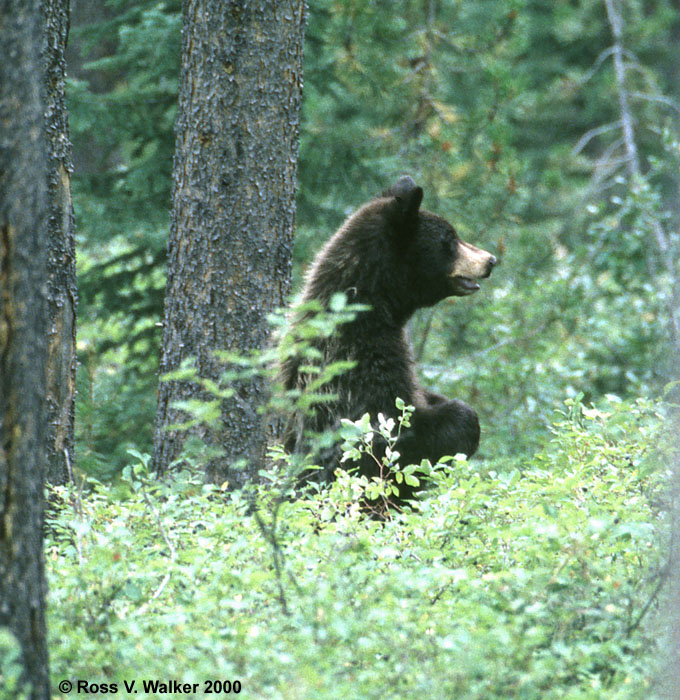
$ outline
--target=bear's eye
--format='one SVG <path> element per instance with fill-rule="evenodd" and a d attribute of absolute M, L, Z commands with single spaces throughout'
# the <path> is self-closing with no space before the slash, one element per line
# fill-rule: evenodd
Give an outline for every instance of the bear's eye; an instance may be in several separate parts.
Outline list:
<path fill-rule="evenodd" d="M 454 252 L 454 241 L 450 238 L 447 237 L 442 239 L 441 244 L 443 252 L 448 255 L 452 255 Z"/>

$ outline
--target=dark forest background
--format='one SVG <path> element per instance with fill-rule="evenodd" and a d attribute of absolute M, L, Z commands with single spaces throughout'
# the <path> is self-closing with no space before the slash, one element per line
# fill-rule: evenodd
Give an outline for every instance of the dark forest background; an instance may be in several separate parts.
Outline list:
<path fill-rule="evenodd" d="M 348 213 L 407 171 L 425 188 L 425 206 L 449 218 L 464 238 L 495 253 L 502 264 L 479 295 L 421 312 L 412 322 L 411 336 L 424 380 L 444 393 L 470 402 L 480 413 L 484 433 L 479 457 L 522 457 L 546 441 L 548 426 L 565 399 L 582 394 L 586 403 L 610 393 L 620 397 L 657 396 L 674 377 L 673 346 L 677 346 L 672 317 L 677 252 L 680 15 L 674 1 L 626 2 L 619 8 L 625 84 L 616 81 L 613 24 L 605 2 L 582 1 L 334 2 L 311 0 L 306 37 L 293 288 L 298 289 L 303 268 Z M 74 205 L 77 213 L 79 306 L 77 434 L 78 467 L 108 480 L 120 473 L 129 447 L 150 451 L 156 398 L 165 255 L 169 221 L 181 27 L 181 4 L 116 0 L 103 4 L 74 2 L 68 57 L 70 83 L 67 95 L 74 152 Z M 639 167 L 634 171 L 624 120 L 631 122 Z M 664 251 L 654 233 L 660 224 L 669 248 Z M 622 114 L 621 87 L 626 91 L 630 114 Z"/>
<path fill-rule="evenodd" d="M 409 697 L 479 700 L 676 700 L 680 643 L 667 622 L 678 614 L 678 511 L 671 465 L 677 458 L 678 359 L 680 355 L 680 4 L 675 0 L 310 0 L 306 25 L 299 158 L 295 154 L 303 3 L 189 2 L 145 0 L 72 1 L 65 85 L 61 49 L 68 22 L 68 2 L 35 2 L 5 6 L 2 97 L 3 181 L 24 188 L 1 191 L 3 346 L 3 384 L 0 557 L 5 598 L 0 611 L 0 699 L 174 695 L 167 678 L 194 685 L 191 696 L 239 694 L 268 700 Z M 420 378 L 435 391 L 470 402 L 480 415 L 483 442 L 472 460 L 446 456 L 439 465 L 387 465 L 412 487 L 425 475 L 428 487 L 417 502 L 368 515 L 371 504 L 389 502 L 389 482 L 338 469 L 331 485 L 299 484 L 306 457 L 273 448 L 268 461 L 221 453 L 228 470 L 210 473 L 217 433 L 241 442 L 258 426 L 260 450 L 267 430 L 243 389 L 276 350 L 248 358 L 214 354 L 201 340 L 226 338 L 192 312 L 164 313 L 164 295 L 181 301 L 193 294 L 226 326 L 221 294 L 263 287 L 264 253 L 249 274 L 221 274 L 233 259 L 248 266 L 255 236 L 279 231 L 250 200 L 224 199 L 266 184 L 254 199 L 287 213 L 278 245 L 259 239 L 280 273 L 267 300 L 252 302 L 235 324 L 266 337 L 265 314 L 286 292 L 295 169 L 298 179 L 292 286 L 294 299 L 307 264 L 348 214 L 407 172 L 425 189 L 424 206 L 453 221 L 462 238 L 495 254 L 500 263 L 478 294 L 421 311 L 409 323 Z M 215 420 L 167 471 L 153 468 L 154 419 L 164 388 L 195 376 L 181 363 L 186 350 L 226 361 L 222 378 L 207 373 L 179 409 Z M 234 185 L 237 162 L 219 156 L 265 143 L 251 124 L 271 126 L 279 157 Z M 394 425 L 365 418 L 340 429 L 349 455 L 371 450 L 374 434 L 395 445 Z M 300 327 L 312 340 L 349 312 L 336 298 L 331 318 L 321 313 Z M 207 231 L 214 246 L 195 267 L 173 264 Z M 74 323 L 69 176 L 71 172 L 77 255 L 77 337 Z M 287 119 L 252 117 L 253 93 L 288 112 Z M 159 395 L 160 353 L 175 345 L 172 376 Z M 237 210 L 255 224 L 222 234 L 224 210 Z M 75 450 L 71 446 L 73 339 L 77 339 Z M 246 406 L 252 419 L 245 433 L 236 432 L 233 405 Z M 26 294 L 28 274 L 47 279 L 46 296 Z M 181 336 L 187 317 L 204 334 L 192 345 Z M 255 64 L 273 66 L 252 90 L 248 71 Z M 181 179 L 187 153 L 198 176 Z M 46 115 L 46 150 L 34 126 Z M 156 442 L 175 433 L 156 420 Z M 38 93 L 38 55 L 43 58 L 43 98 Z M 47 476 L 45 520 L 40 496 Z"/>

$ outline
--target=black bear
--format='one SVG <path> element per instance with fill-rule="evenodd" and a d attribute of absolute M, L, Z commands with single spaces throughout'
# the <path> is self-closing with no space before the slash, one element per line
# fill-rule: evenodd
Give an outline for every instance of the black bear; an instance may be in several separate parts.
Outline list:
<path fill-rule="evenodd" d="M 474 410 L 462 401 L 449 399 L 424 389 L 417 380 L 405 325 L 416 309 L 430 306 L 449 296 L 468 296 L 479 289 L 478 280 L 489 276 L 496 262 L 495 256 L 461 240 L 452 226 L 441 217 L 420 209 L 424 191 L 408 176 L 403 176 L 389 189 L 351 215 L 320 251 L 307 274 L 302 301 L 318 300 L 325 309 L 335 293 L 344 292 L 350 302 L 368 305 L 369 310 L 358 313 L 354 320 L 338 327 L 331 337 L 318 343 L 325 364 L 342 360 L 353 361 L 354 367 L 333 380 L 327 389 L 335 395 L 332 401 L 319 404 L 311 414 L 296 417 L 287 428 L 286 447 L 290 450 L 305 450 L 307 433 L 337 427 L 340 418 L 358 419 L 367 411 L 373 420 L 380 412 L 386 417 L 396 417 L 399 413 L 395 406 L 396 396 L 415 407 L 410 428 L 404 429 L 397 444 L 401 465 L 419 463 L 424 457 L 434 462 L 444 455 L 473 454 L 478 447 L 480 433 L 478 419 Z M 293 356 L 282 365 L 282 381 L 286 389 L 303 389 L 311 377 L 301 370 L 303 360 Z M 324 458 L 322 478 L 330 478 L 339 464 L 338 453 L 332 452 Z M 361 473 L 374 477 L 381 470 L 375 459 L 367 458 L 359 466 Z M 400 485 L 400 498 L 413 492 Z"/>

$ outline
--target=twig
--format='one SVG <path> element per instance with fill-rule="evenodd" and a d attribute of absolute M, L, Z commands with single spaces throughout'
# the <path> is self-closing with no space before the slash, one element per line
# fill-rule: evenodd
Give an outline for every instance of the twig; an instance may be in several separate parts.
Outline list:
<path fill-rule="evenodd" d="M 283 481 L 279 493 L 275 498 L 273 504 L 271 525 L 268 527 L 258 511 L 255 492 L 250 496 L 249 513 L 253 515 L 260 531 L 266 542 L 271 546 L 279 596 L 279 601 L 284 615 L 289 616 L 290 614 L 283 584 L 283 574 L 285 573 L 298 594 L 302 594 L 302 589 L 293 575 L 285 565 L 285 557 L 276 534 L 279 511 L 286 499 L 284 495 L 297 481 L 299 474 L 290 472 Z"/>
<path fill-rule="evenodd" d="M 609 47 L 602 51 L 595 61 L 593 65 L 589 71 L 578 81 L 580 85 L 583 85 L 592 79 L 606 59 L 613 53 L 613 47 Z"/>
<path fill-rule="evenodd" d="M 667 564 L 658 574 L 658 582 L 650 597 L 634 622 L 629 625 L 626 631 L 626 636 L 630 636 L 639 626 L 653 603 L 657 600 L 658 596 L 667 580 L 670 569 L 670 564 Z"/>
<path fill-rule="evenodd" d="M 475 352 L 468 355 L 468 358 L 472 358 L 484 356 L 497 350 L 505 346 L 515 344 L 519 344 L 527 341 L 537 334 L 541 332 L 561 317 L 556 314 L 550 314 L 541 324 L 521 337 L 517 337 L 513 334 L 502 340 L 492 345 Z M 514 327 L 521 325 L 518 321 Z"/>
<path fill-rule="evenodd" d="M 615 129 L 621 128 L 621 120 L 616 120 L 618 121 L 592 129 L 582 136 L 572 150 L 572 155 L 578 155 L 589 142 L 594 138 Z"/>
<path fill-rule="evenodd" d="M 657 102 L 663 104 L 680 113 L 680 105 L 675 101 L 663 95 L 656 95 L 634 91 L 629 93 L 631 97 L 632 97 L 652 102 Z"/>
<path fill-rule="evenodd" d="M 82 494 L 85 483 L 84 474 L 81 479 L 80 486 L 76 483 L 68 451 L 65 447 L 64 453 L 69 479 L 74 489 L 72 496 L 71 504 L 78 518 L 84 518 L 84 510 L 82 504 Z M 82 566 L 84 561 L 81 538 L 77 533 L 74 539 L 78 558 L 79 565 Z"/>
<path fill-rule="evenodd" d="M 63 451 L 65 458 L 69 480 L 76 490 L 73 505 L 78 516 L 82 517 L 83 513 L 82 502 L 82 491 L 84 487 L 85 480 L 83 478 L 79 487 L 76 483 L 70 458 L 67 448 L 64 448 Z"/>
<path fill-rule="evenodd" d="M 426 344 L 431 328 L 435 313 L 435 309 L 434 307 L 429 311 L 428 315 L 421 339 L 416 352 L 416 362 L 420 363 L 424 354 Z"/>
<path fill-rule="evenodd" d="M 272 548 L 274 565 L 278 590 L 278 595 L 283 614 L 286 616 L 290 615 L 282 579 L 283 557 L 278 540 L 275 534 L 275 530 L 279 504 L 277 504 L 272 515 L 272 525 L 268 528 L 262 519 L 256 507 L 254 507 L 252 512 L 259 529 L 262 535 Z"/>
<path fill-rule="evenodd" d="M 164 527 L 159 513 L 152 503 L 149 497 L 143 482 L 141 482 L 141 486 L 142 494 L 146 503 L 151 511 L 158 526 L 162 536 L 170 552 L 170 567 L 159 586 L 148 601 L 138 609 L 138 613 L 141 614 L 146 611 L 150 602 L 158 598 L 161 594 L 171 578 L 172 566 L 176 560 L 176 550 Z"/>

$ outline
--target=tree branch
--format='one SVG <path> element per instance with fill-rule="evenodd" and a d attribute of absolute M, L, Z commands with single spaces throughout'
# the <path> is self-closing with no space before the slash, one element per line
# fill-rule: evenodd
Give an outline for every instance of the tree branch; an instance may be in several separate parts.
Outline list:
<path fill-rule="evenodd" d="M 592 139 L 610 131 L 621 127 L 621 122 L 619 119 L 618 121 L 592 129 L 582 136 L 572 150 L 572 155 L 578 155 Z"/>

